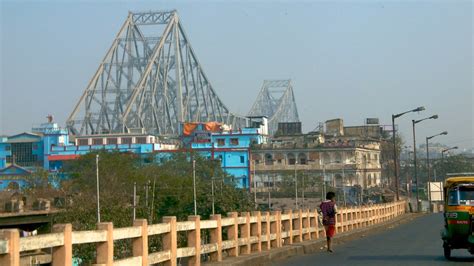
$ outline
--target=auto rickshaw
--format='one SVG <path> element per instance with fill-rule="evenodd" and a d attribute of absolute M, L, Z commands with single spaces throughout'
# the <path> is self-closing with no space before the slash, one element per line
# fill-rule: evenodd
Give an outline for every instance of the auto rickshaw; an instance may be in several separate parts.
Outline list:
<path fill-rule="evenodd" d="M 451 249 L 467 249 L 472 254 L 474 254 L 474 221 L 473 217 L 474 213 L 474 173 L 463 173 L 461 174 L 448 174 L 444 186 L 444 216 L 445 226 L 441 233 L 443 244 L 445 258 L 449 260 L 451 257 Z"/>

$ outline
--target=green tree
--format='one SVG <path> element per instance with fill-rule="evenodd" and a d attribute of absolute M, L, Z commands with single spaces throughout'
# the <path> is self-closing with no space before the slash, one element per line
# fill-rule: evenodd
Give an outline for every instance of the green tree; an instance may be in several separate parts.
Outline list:
<path fill-rule="evenodd" d="M 431 166 L 431 175 L 433 178 L 436 171 L 437 180 L 443 180 L 447 173 L 451 173 L 474 172 L 474 166 L 473 162 L 466 157 L 461 155 L 455 155 L 453 156 L 445 157 L 444 160 L 440 159 L 432 160 L 430 164 Z M 425 163 L 423 170 L 426 176 L 427 169 Z"/>
<path fill-rule="evenodd" d="M 381 151 L 380 156 L 380 160 L 382 168 L 382 177 L 386 177 L 393 185 L 394 183 L 395 170 L 394 163 L 394 150 L 393 141 L 391 135 L 385 133 L 381 141 L 381 145 L 380 149 Z M 404 141 L 401 135 L 397 134 L 395 138 L 395 145 L 397 153 L 397 157 L 400 158 L 401 151 L 404 144 Z M 398 164 L 397 165 L 398 169 L 400 169 L 400 162 L 401 161 L 397 160 Z"/>
<path fill-rule="evenodd" d="M 193 170 L 191 156 L 196 162 L 196 184 L 198 213 L 202 219 L 207 219 L 212 213 L 212 206 L 211 177 L 220 177 L 215 182 L 214 200 L 215 204 L 215 212 L 224 214 L 231 211 L 246 211 L 253 210 L 254 206 L 247 190 L 235 188 L 232 182 L 232 177 L 226 175 L 220 166 L 220 162 L 206 159 L 195 154 L 177 153 L 160 165 L 150 163 L 144 164 L 145 159 L 152 163 L 153 158 L 141 158 L 133 154 L 100 152 L 99 159 L 101 221 L 112 221 L 115 227 L 132 226 L 133 212 L 132 198 L 134 183 L 137 187 L 137 193 L 136 218 L 147 218 L 150 223 L 157 223 L 165 216 L 176 216 L 178 220 L 186 220 L 187 216 L 194 214 L 193 187 Z M 61 184 L 67 189 L 67 193 L 72 196 L 72 203 L 60 214 L 55 219 L 55 223 L 72 223 L 74 230 L 90 230 L 96 228 L 96 154 L 88 154 L 68 164 L 63 168 L 71 178 Z M 93 261 L 95 245 L 81 245 L 74 249 L 74 255 L 84 261 Z M 116 241 L 115 256 L 119 258 L 130 255 L 130 241 Z M 153 247 L 161 246 L 160 240 L 155 240 Z"/>

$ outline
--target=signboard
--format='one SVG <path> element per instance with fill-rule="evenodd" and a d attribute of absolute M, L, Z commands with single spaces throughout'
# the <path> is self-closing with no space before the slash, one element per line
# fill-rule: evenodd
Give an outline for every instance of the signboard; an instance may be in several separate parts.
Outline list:
<path fill-rule="evenodd" d="M 443 182 L 429 182 L 428 185 L 429 196 L 430 201 L 442 201 L 444 200 L 443 193 Z"/>
<path fill-rule="evenodd" d="M 379 119 L 377 118 L 366 118 L 366 124 L 369 125 L 378 125 L 379 123 Z"/>

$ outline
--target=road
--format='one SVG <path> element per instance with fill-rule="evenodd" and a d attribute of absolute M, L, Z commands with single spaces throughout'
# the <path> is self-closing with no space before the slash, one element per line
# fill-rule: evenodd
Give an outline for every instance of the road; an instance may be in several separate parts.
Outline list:
<path fill-rule="evenodd" d="M 333 247 L 335 253 L 319 252 L 314 254 L 291 258 L 282 262 L 277 265 L 347 265 L 418 265 L 474 265 L 474 256 L 470 255 L 466 250 L 453 250 L 452 255 L 456 257 L 455 261 L 446 261 L 443 256 L 442 242 L 440 238 L 440 231 L 443 225 L 442 214 L 431 214 L 416 219 L 410 223 L 406 223 L 394 228 L 380 233 L 374 234 Z"/>

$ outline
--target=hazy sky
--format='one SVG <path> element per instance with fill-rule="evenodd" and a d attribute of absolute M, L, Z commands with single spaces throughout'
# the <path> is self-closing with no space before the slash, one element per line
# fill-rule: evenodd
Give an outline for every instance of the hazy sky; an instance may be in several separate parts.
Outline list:
<path fill-rule="evenodd" d="M 338 117 L 343 118 L 346 125 L 360 125 L 368 117 L 378 117 L 383 124 L 391 124 L 391 114 L 401 112 L 424 105 L 427 110 L 419 114 L 406 115 L 399 119 L 400 128 L 409 145 L 412 143 L 411 120 L 437 114 L 441 118 L 424 122 L 417 125 L 418 143 L 423 143 L 425 137 L 447 130 L 450 135 L 438 137 L 432 141 L 470 149 L 474 146 L 473 43 L 473 5 L 471 1 L 311 1 L 303 2 L 283 1 L 276 3 L 265 1 L 204 2 L 136 1 L 117 2 L 105 1 L 1 1 L 0 134 L 13 134 L 30 130 L 31 126 L 43 122 L 49 112 L 63 125 L 96 69 L 130 10 L 136 11 L 177 9 L 189 39 L 208 77 L 224 103 L 234 112 L 246 115 L 255 99 L 264 79 L 292 79 L 300 115 L 305 131 L 313 130 L 319 122 Z"/>

